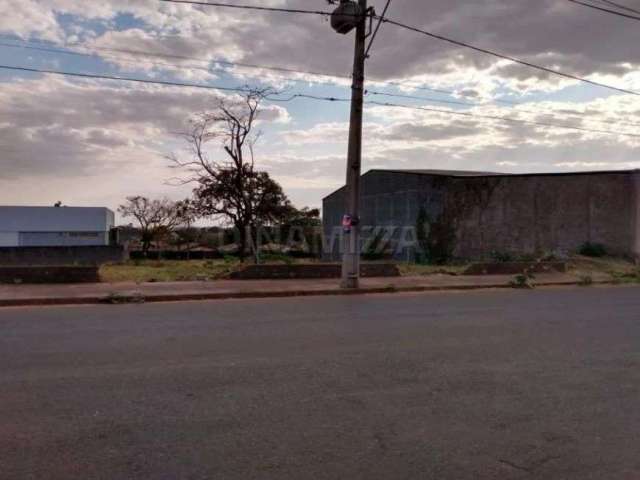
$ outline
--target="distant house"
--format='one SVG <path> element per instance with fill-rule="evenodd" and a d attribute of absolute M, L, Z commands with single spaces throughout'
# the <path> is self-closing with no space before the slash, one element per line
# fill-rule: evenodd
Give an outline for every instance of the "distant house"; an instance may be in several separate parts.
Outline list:
<path fill-rule="evenodd" d="M 610 253 L 640 258 L 640 170 L 588 172 L 524 174 L 501 174 L 461 171 L 415 170 L 371 170 L 361 177 L 361 223 L 365 245 L 371 236 L 385 233 L 393 245 L 394 256 L 399 259 L 408 259 L 425 250 L 417 239 L 418 224 L 422 217 L 427 235 L 426 248 L 439 249 L 451 257 L 465 258 L 485 257 L 497 253 L 531 254 L 548 252 L 566 254 L 574 252 L 587 242 L 602 244 Z M 344 186 L 323 199 L 323 225 L 331 257 L 338 257 L 342 217 L 345 212 L 345 190 Z"/>
<path fill-rule="evenodd" d="M 20 206 L 0 206 L 0 247 L 49 247 L 72 246 L 107 246 L 110 242 L 110 232 L 114 225 L 114 214 L 110 209 L 99 207 L 42 207 Z"/>

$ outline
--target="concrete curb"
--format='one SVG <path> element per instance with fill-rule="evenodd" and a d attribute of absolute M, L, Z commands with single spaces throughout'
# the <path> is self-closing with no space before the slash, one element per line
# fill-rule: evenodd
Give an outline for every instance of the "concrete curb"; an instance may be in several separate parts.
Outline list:
<path fill-rule="evenodd" d="M 11 299 L 0 299 L 0 307 L 41 306 L 81 305 L 107 304 L 111 305 L 122 304 L 192 301 L 239 299 L 253 299 L 299 297 L 316 296 L 345 296 L 375 294 L 408 293 L 502 289 L 518 289 L 509 284 L 501 283 L 494 284 L 445 286 L 428 285 L 430 286 L 388 287 L 363 288 L 352 290 L 322 289 L 312 290 L 250 291 L 245 292 L 195 293 L 137 295 L 124 294 L 120 297 L 111 294 L 98 296 L 70 297 L 47 297 Z M 533 285 L 536 287 L 578 286 L 581 282 L 559 282 L 541 282 Z M 616 284 L 611 280 L 604 281 L 594 281 L 592 286 Z"/>

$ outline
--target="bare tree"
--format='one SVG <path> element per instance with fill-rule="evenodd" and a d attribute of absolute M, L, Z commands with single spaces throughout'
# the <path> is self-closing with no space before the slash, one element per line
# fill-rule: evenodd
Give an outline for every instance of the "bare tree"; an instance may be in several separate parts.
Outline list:
<path fill-rule="evenodd" d="M 239 242 L 239 254 L 243 257 L 249 244 L 255 246 L 255 236 L 259 227 L 276 221 L 286 215 L 290 208 L 290 204 L 281 187 L 264 172 L 255 170 L 254 147 L 261 134 L 254 128 L 261 111 L 260 106 L 263 99 L 274 92 L 270 90 L 247 90 L 246 95 L 229 100 L 220 98 L 211 112 L 198 115 L 191 123 L 190 131 L 182 135 L 189 145 L 190 159 L 183 160 L 174 155 L 170 157 L 174 167 L 186 172 L 187 177 L 179 179 L 181 183 L 197 183 L 194 193 L 194 201 L 201 215 L 222 218 L 237 230 Z M 225 153 L 225 160 L 214 160 L 207 154 L 207 146 L 212 142 L 218 144 Z M 257 261 L 257 250 L 253 248 L 254 253 Z"/>
<path fill-rule="evenodd" d="M 160 199 L 150 200 L 149 198 L 141 196 L 131 196 L 126 199 L 126 203 L 119 206 L 118 211 L 123 217 L 133 217 L 138 224 L 141 232 L 141 240 L 143 253 L 146 257 L 152 243 L 168 235 L 175 228 L 183 222 L 184 216 L 183 202 L 174 202 L 168 199 Z"/>

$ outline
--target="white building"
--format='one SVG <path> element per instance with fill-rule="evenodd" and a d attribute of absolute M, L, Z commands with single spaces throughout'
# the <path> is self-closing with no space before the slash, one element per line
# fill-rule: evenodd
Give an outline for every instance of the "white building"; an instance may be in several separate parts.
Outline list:
<path fill-rule="evenodd" d="M 53 246 L 102 246 L 109 245 L 109 234 L 114 225 L 115 220 L 113 212 L 106 208 L 82 207 L 39 207 L 17 206 L 0 206 L 0 247 L 30 247 Z"/>

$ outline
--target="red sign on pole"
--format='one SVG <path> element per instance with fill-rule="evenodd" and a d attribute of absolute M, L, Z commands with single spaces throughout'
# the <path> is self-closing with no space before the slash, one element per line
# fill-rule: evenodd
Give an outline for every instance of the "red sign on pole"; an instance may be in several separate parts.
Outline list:
<path fill-rule="evenodd" d="M 352 219 L 351 215 L 345 215 L 343 216 L 342 225 L 345 233 L 347 233 L 351 231 L 352 223 Z"/>

